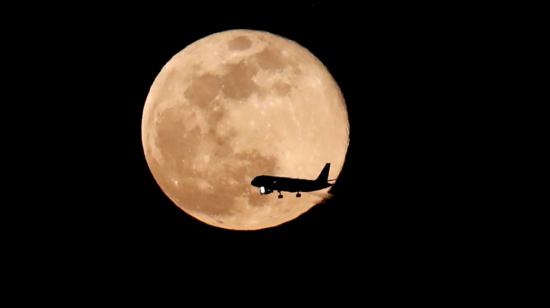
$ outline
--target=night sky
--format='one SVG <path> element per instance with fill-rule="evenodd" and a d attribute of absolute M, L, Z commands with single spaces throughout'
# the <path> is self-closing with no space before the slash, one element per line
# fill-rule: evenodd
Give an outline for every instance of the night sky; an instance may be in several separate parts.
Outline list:
<path fill-rule="evenodd" d="M 291 6 L 260 5 L 246 9 L 219 7 L 216 13 L 207 13 L 208 8 L 179 10 L 166 7 L 147 10 L 91 8 L 56 17 L 48 15 L 36 19 L 36 26 L 21 35 L 13 35 L 15 51 L 33 74 L 20 70 L 16 78 L 33 82 L 37 88 L 20 90 L 20 100 L 32 94 L 36 107 L 36 145 L 22 144 L 40 152 L 38 164 L 35 150 L 23 151 L 41 172 L 30 178 L 38 187 L 33 192 L 23 189 L 14 208 L 23 209 L 24 223 L 13 229 L 13 242 L 33 251 L 48 252 L 58 263 L 83 258 L 95 263 L 125 267 L 127 260 L 150 266 L 188 266 L 240 262 L 271 264 L 322 262 L 334 272 L 394 265 L 404 269 L 405 264 L 421 264 L 461 253 L 456 249 L 473 237 L 472 231 L 462 224 L 464 218 L 475 216 L 474 203 L 459 192 L 476 189 L 463 180 L 462 170 L 471 154 L 461 146 L 461 133 L 468 129 L 461 116 L 473 109 L 475 98 L 464 92 L 472 48 L 462 43 L 469 32 L 448 9 L 435 16 L 417 7 L 337 7 L 316 3 Z M 299 42 L 323 62 L 339 85 L 346 100 L 350 124 L 350 142 L 345 164 L 330 201 L 315 207 L 297 219 L 275 228 L 251 232 L 231 231 L 213 227 L 198 221 L 183 212 L 164 195 L 150 173 L 143 153 L 140 134 L 142 109 L 150 86 L 161 68 L 171 57 L 192 42 L 212 33 L 237 28 L 268 31 Z"/>

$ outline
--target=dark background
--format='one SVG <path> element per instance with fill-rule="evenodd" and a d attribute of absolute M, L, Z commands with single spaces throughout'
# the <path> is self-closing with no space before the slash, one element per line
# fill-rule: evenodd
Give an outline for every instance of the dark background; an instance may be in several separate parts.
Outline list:
<path fill-rule="evenodd" d="M 345 7 L 312 2 L 303 4 L 256 5 L 243 7 L 211 5 L 201 7 L 109 8 L 104 7 L 60 8 L 56 14 L 36 14 L 4 24 L 12 41 L 7 50 L 15 60 L 6 65 L 13 69 L 15 111 L 6 111 L 6 122 L 26 138 L 10 134 L 7 138 L 14 143 L 14 184 L 11 189 L 18 197 L 7 206 L 25 218 L 8 228 L 9 240 L 26 256 L 38 254 L 58 264 L 75 264 L 91 270 L 115 267 L 132 272 L 137 268 L 183 268 L 190 270 L 200 266 L 270 271 L 288 264 L 317 273 L 417 271 L 453 262 L 455 271 L 465 267 L 471 255 L 464 247 L 481 247 L 487 243 L 476 235 L 479 199 L 472 199 L 472 192 L 482 189 L 477 181 L 466 181 L 470 158 L 478 153 L 462 144 L 481 140 L 467 139 L 480 111 L 476 89 L 483 86 L 483 68 L 473 66 L 489 56 L 482 46 L 493 37 L 475 12 L 465 15 L 455 8 L 440 8 L 437 14 L 424 7 Z M 350 143 L 344 168 L 333 191 L 334 199 L 315 207 L 297 219 L 275 228 L 251 232 L 238 232 L 211 227 L 182 212 L 162 193 L 147 167 L 143 153 L 140 133 L 142 109 L 150 86 L 163 65 L 185 46 L 211 33 L 238 28 L 265 30 L 296 41 L 317 56 L 327 67 L 345 94 L 350 123 Z"/>

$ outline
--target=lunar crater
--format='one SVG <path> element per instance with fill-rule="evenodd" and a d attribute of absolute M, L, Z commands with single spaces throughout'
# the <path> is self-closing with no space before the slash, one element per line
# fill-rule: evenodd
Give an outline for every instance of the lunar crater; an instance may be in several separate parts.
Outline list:
<path fill-rule="evenodd" d="M 255 60 L 261 69 L 270 70 L 279 70 L 292 65 L 292 63 L 285 59 L 279 49 L 271 47 L 266 47 L 265 49 L 258 53 L 254 55 L 253 59 Z"/>
<path fill-rule="evenodd" d="M 226 67 L 226 73 L 223 77 L 223 86 L 222 91 L 225 97 L 237 100 L 243 100 L 249 97 L 252 93 L 260 91 L 261 88 L 254 82 L 253 77 L 257 72 L 259 70 L 254 66 L 249 64 L 244 61 L 234 64 L 228 64 Z"/>
<path fill-rule="evenodd" d="M 252 41 L 245 36 L 239 36 L 229 41 L 228 46 L 230 50 L 239 51 L 245 50 L 251 47 L 252 45 Z"/>

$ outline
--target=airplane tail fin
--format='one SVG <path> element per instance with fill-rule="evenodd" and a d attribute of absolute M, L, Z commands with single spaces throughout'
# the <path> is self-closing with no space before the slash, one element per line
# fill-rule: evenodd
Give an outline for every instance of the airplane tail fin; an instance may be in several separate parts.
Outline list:
<path fill-rule="evenodd" d="M 326 164 L 317 178 L 316 181 L 326 183 L 328 180 L 330 165 L 330 163 L 326 163 Z"/>

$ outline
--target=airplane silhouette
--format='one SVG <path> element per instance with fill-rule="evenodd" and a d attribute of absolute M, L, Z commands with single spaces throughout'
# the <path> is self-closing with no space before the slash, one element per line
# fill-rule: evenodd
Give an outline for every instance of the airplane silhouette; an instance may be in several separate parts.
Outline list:
<path fill-rule="evenodd" d="M 334 184 L 328 183 L 328 178 L 330 166 L 330 163 L 327 163 L 322 170 L 317 179 L 313 180 L 298 179 L 292 178 L 271 176 L 263 175 L 255 177 L 251 182 L 252 186 L 259 187 L 259 192 L 263 195 L 272 193 L 274 190 L 279 192 L 278 198 L 284 198 L 280 191 L 296 192 L 296 197 L 301 197 L 301 192 L 308 192 L 323 189 L 331 186 Z"/>

